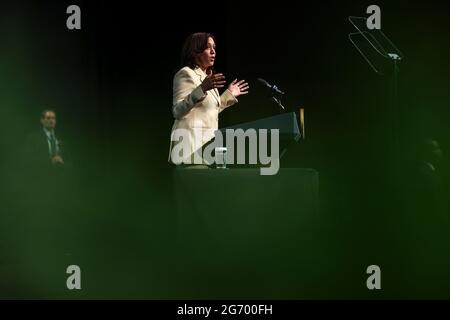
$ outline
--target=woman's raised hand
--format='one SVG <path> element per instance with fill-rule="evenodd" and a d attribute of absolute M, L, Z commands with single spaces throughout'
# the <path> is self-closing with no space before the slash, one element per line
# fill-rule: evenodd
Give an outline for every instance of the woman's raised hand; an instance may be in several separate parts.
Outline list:
<path fill-rule="evenodd" d="M 206 92 L 210 90 L 218 88 L 222 88 L 224 87 L 226 82 L 225 80 L 225 76 L 221 73 L 216 73 L 218 74 L 213 74 L 205 78 L 201 85 L 203 91 Z"/>
<path fill-rule="evenodd" d="M 237 79 L 236 79 L 229 85 L 228 89 L 235 97 L 239 97 L 237 96 L 248 94 L 249 85 L 248 84 L 245 80 L 237 81 Z"/>

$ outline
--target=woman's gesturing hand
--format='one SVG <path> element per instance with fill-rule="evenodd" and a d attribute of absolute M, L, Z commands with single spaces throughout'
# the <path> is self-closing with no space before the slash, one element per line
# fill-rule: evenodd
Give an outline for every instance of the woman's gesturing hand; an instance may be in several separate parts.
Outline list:
<path fill-rule="evenodd" d="M 217 88 L 221 88 L 225 86 L 226 81 L 225 80 L 225 76 L 221 73 L 217 73 L 219 74 L 213 74 L 209 76 L 202 82 L 201 86 L 203 91 L 206 92 L 213 89 Z"/>
<path fill-rule="evenodd" d="M 249 85 L 248 84 L 245 80 L 242 80 L 238 82 L 236 78 L 229 86 L 228 89 L 235 97 L 239 97 L 237 96 L 248 94 Z"/>

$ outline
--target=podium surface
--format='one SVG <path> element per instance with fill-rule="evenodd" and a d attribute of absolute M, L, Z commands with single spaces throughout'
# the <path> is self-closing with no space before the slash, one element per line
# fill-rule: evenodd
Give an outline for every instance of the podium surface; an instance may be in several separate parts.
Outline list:
<path fill-rule="evenodd" d="M 312 244 L 315 240 L 319 217 L 319 173 L 312 169 L 281 169 L 276 176 L 261 176 L 258 169 L 215 169 L 196 170 L 174 170 L 174 187 L 177 210 L 178 237 L 177 248 L 181 263 L 179 273 L 188 294 L 195 297 L 207 296 L 219 298 L 241 295 L 248 289 L 247 295 L 256 297 L 256 293 L 264 295 L 282 288 L 286 290 L 296 290 L 289 282 L 306 273 L 311 266 L 310 260 L 321 254 Z M 294 266 L 290 272 L 285 270 L 290 266 Z"/>

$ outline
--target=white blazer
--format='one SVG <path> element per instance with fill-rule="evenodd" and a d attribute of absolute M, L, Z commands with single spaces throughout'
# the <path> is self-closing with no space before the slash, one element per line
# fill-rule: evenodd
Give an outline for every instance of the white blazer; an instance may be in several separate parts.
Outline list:
<path fill-rule="evenodd" d="M 193 163 L 193 153 L 209 141 L 214 138 L 214 131 L 218 129 L 218 116 L 220 112 L 238 102 L 238 101 L 228 89 L 220 96 L 217 89 L 210 90 L 204 93 L 200 85 L 207 76 L 200 68 L 191 69 L 190 67 L 184 67 L 175 74 L 173 82 L 173 97 L 172 112 L 175 119 L 172 129 L 171 134 L 169 153 L 169 161 L 177 165 L 184 163 L 189 164 Z M 189 146 L 189 152 L 173 158 L 171 154 L 174 147 L 177 143 L 179 139 L 175 133 L 177 129 L 186 129 L 183 131 L 188 133 L 187 139 L 184 143 Z"/>

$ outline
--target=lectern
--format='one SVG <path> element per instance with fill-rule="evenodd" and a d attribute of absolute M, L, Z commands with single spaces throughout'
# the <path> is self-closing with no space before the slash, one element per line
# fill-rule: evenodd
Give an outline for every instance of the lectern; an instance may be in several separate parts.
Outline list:
<path fill-rule="evenodd" d="M 270 138 L 270 130 L 279 130 L 279 152 L 280 158 L 285 154 L 290 144 L 296 142 L 301 138 L 301 135 L 295 112 L 279 114 L 274 116 L 240 124 L 219 129 L 223 138 L 223 147 L 230 145 L 230 141 L 227 141 L 227 130 L 236 130 L 241 129 L 245 132 L 253 128 L 257 133 L 261 130 L 267 130 L 268 136 L 268 146 L 270 147 L 271 143 Z M 231 166 L 232 167 L 248 167 L 252 165 L 246 159 L 246 163 L 237 165 L 238 161 L 236 159 L 237 155 L 235 154 L 235 160 Z M 203 154 L 203 152 L 207 146 L 216 140 L 213 139 L 196 151 L 200 154 Z M 246 157 L 249 155 L 249 148 L 250 139 L 245 139 L 245 153 Z M 259 140 L 260 136 L 256 135 L 257 140 L 252 142 L 259 146 Z M 235 141 L 231 142 L 236 146 L 238 142 L 236 137 L 233 137 Z M 260 165 L 258 158 L 258 163 L 255 165 Z"/>

